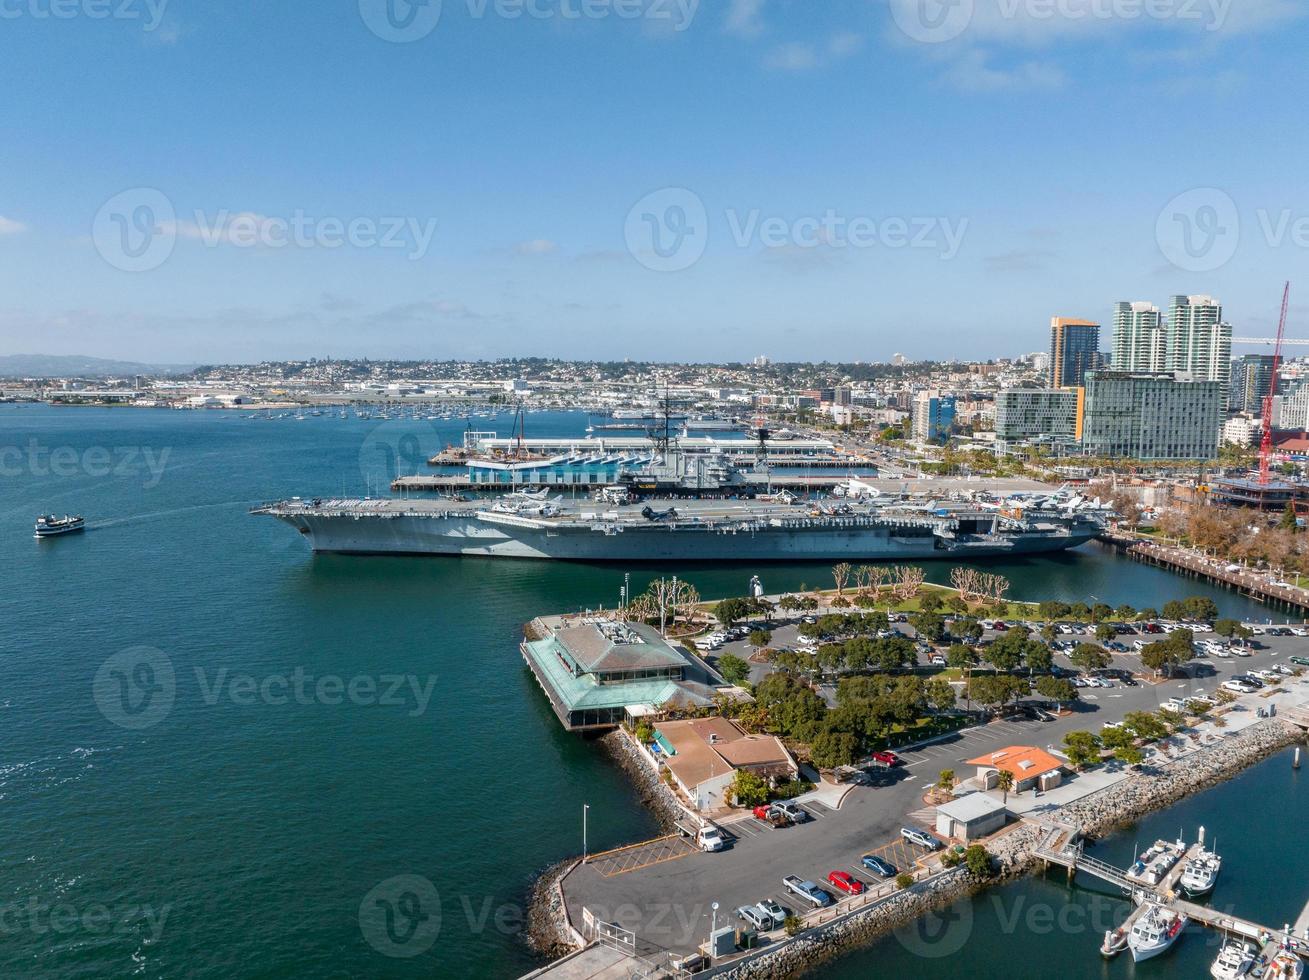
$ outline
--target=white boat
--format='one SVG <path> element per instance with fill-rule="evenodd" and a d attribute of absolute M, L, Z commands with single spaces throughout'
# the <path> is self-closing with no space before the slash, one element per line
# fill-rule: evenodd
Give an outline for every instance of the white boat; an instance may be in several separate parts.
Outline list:
<path fill-rule="evenodd" d="M 1303 963 L 1296 954 L 1288 950 L 1282 950 L 1271 961 L 1263 974 L 1263 980 L 1301 980 L 1304 973 Z"/>
<path fill-rule="evenodd" d="M 83 531 L 85 524 L 83 517 L 66 515 L 62 518 L 58 518 L 52 515 L 41 515 L 36 520 L 34 530 L 34 536 L 38 538 L 50 537 Z"/>
<path fill-rule="evenodd" d="M 1188 921 L 1186 916 L 1154 903 L 1149 904 L 1133 925 L 1128 938 L 1128 944 L 1135 962 L 1140 962 L 1154 957 L 1170 949 L 1182 933 Z"/>
<path fill-rule="evenodd" d="M 1187 861 L 1179 881 L 1180 886 L 1187 895 L 1194 897 L 1205 895 L 1213 890 L 1222 865 L 1222 858 L 1211 851 L 1201 850 L 1195 857 Z"/>
<path fill-rule="evenodd" d="M 1217 980 L 1237 980 L 1247 976 L 1255 963 L 1258 951 L 1252 944 L 1232 939 L 1222 949 L 1211 967 L 1211 975 Z"/>

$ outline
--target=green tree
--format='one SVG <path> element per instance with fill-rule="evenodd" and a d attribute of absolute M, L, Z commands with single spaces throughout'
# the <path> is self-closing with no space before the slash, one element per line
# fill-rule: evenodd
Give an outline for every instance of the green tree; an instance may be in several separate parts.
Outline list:
<path fill-rule="evenodd" d="M 1064 737 L 1065 752 L 1071 764 L 1079 770 L 1099 762 L 1100 758 L 1099 749 L 1100 741 L 1094 734 L 1084 731 L 1074 731 L 1067 733 Z"/>
<path fill-rule="evenodd" d="M 1077 689 L 1069 680 L 1046 675 L 1036 679 L 1035 686 L 1037 693 L 1046 698 L 1061 704 L 1067 704 L 1079 699 Z"/>
<path fill-rule="evenodd" d="M 935 788 L 945 791 L 953 790 L 955 784 L 956 776 L 954 769 L 946 769 L 940 771 L 938 779 Z"/>
<path fill-rule="evenodd" d="M 1126 765 L 1131 766 L 1140 765 L 1144 760 L 1144 755 L 1142 751 L 1134 745 L 1129 745 L 1118 748 L 1114 753 L 1115 757 Z"/>
<path fill-rule="evenodd" d="M 714 609 L 714 615 L 724 627 L 729 627 L 747 618 L 751 608 L 747 600 L 739 598 L 730 598 L 719 601 Z"/>
<path fill-rule="evenodd" d="M 1162 611 L 1163 617 L 1168 620 L 1181 620 L 1186 618 L 1186 608 L 1184 604 L 1181 600 L 1170 600 L 1164 604 Z"/>
<path fill-rule="evenodd" d="M 1095 623 L 1099 623 L 1109 618 L 1113 615 L 1113 611 L 1111 607 L 1104 603 L 1096 603 L 1091 609 L 1091 620 Z"/>
<path fill-rule="evenodd" d="M 939 712 L 944 712 L 952 709 L 956 706 L 957 697 L 954 687 L 948 682 L 939 678 L 933 678 L 926 681 L 923 686 L 925 698 L 928 706 Z"/>
<path fill-rule="evenodd" d="M 964 862 L 970 874 L 977 878 L 988 878 L 993 874 L 992 860 L 990 855 L 981 844 L 973 844 L 966 849 L 964 855 Z"/>
<path fill-rule="evenodd" d="M 1106 644 L 1114 640 L 1116 635 L 1116 631 L 1114 627 L 1107 623 L 1102 623 L 1097 626 L 1096 633 L 1097 640 L 1102 644 Z"/>
<path fill-rule="evenodd" d="M 962 669 L 974 666 L 976 662 L 976 654 L 972 648 L 962 643 L 957 643 L 950 646 L 946 654 L 947 663 L 951 668 Z"/>
<path fill-rule="evenodd" d="M 1142 711 L 1135 711 L 1126 713 L 1123 720 L 1123 725 L 1141 739 L 1147 741 L 1153 741 L 1163 737 L 1169 733 L 1167 727 L 1154 713 Z"/>
<path fill-rule="evenodd" d="M 1063 619 L 1070 614 L 1070 607 L 1066 604 L 1062 602 L 1053 600 L 1048 600 L 1040 603 L 1038 607 L 1038 618 L 1048 621 Z"/>
<path fill-rule="evenodd" d="M 811 762 L 822 769 L 829 769 L 853 763 L 858 753 L 858 740 L 852 732 L 830 731 L 822 731 L 814 741 L 811 750 Z"/>
<path fill-rule="evenodd" d="M 761 648 L 766 647 L 772 642 L 772 633 L 765 629 L 756 629 L 751 631 L 747 638 L 750 645 L 756 648 Z"/>
<path fill-rule="evenodd" d="M 940 614 L 933 612 L 921 611 L 910 614 L 909 621 L 919 636 L 931 643 L 939 643 L 944 635 L 944 619 Z"/>
<path fill-rule="evenodd" d="M 767 802 L 769 789 L 767 781 L 763 777 L 743 768 L 736 771 L 731 787 L 731 796 L 737 806 L 746 808 L 761 805 Z"/>
<path fill-rule="evenodd" d="M 740 657 L 729 653 L 718 658 L 717 664 L 718 672 L 729 684 L 738 685 L 748 677 L 750 668 L 748 663 Z"/>
<path fill-rule="evenodd" d="M 1112 657 L 1101 647 L 1095 644 L 1087 643 L 1079 643 L 1069 656 L 1070 661 L 1076 666 L 1085 671 L 1092 671 L 1107 668 L 1112 662 Z"/>
<path fill-rule="evenodd" d="M 1135 733 L 1124 724 L 1103 729 L 1100 736 L 1103 747 L 1117 751 L 1118 750 L 1133 745 L 1135 741 Z"/>
<path fill-rule="evenodd" d="M 1135 619 L 1137 614 L 1135 608 L 1128 604 L 1122 604 L 1115 611 L 1115 615 L 1119 618 L 1125 621 L 1129 621 Z"/>
<path fill-rule="evenodd" d="M 940 593 L 933 590 L 927 590 L 919 597 L 919 609 L 926 613 L 934 613 L 939 611 L 943 605 L 943 599 Z"/>
<path fill-rule="evenodd" d="M 1294 532 L 1298 529 L 1298 522 L 1294 507 L 1292 503 L 1288 502 L 1286 507 L 1281 516 L 1279 523 L 1280 530 Z"/>
<path fill-rule="evenodd" d="M 1217 617 L 1219 613 L 1216 603 L 1211 599 L 1201 596 L 1192 596 L 1183 601 L 1183 607 L 1185 614 L 1184 618 L 1196 621 L 1210 621 Z"/>
<path fill-rule="evenodd" d="M 1049 647 L 1038 641 L 1028 641 L 1024 649 L 1024 661 L 1029 670 L 1040 673 L 1048 672 L 1053 666 L 1053 654 Z"/>
<path fill-rule="evenodd" d="M 903 890 L 909 889 L 914 883 L 914 878 L 912 874 L 908 872 L 901 872 L 894 878 L 898 889 Z"/>

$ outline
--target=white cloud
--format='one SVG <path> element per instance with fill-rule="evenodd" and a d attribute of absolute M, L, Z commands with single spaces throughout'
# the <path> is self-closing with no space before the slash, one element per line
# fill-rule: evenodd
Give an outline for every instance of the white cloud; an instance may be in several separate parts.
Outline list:
<path fill-rule="evenodd" d="M 991 65 L 989 55 L 979 50 L 973 50 L 956 59 L 943 75 L 945 81 L 964 92 L 993 92 L 1017 89 L 1053 89 L 1061 87 L 1067 79 L 1058 66 L 1031 61 L 1005 67 Z"/>
<path fill-rule="evenodd" d="M 27 226 L 21 222 L 0 215 L 0 235 L 8 235 L 17 234 L 28 230 Z"/>
<path fill-rule="evenodd" d="M 743 37 L 756 37 L 763 31 L 762 12 L 765 0 L 731 0 L 726 19 L 725 29 L 728 33 Z"/>
<path fill-rule="evenodd" d="M 522 256 L 539 256 L 553 254 L 559 250 L 558 243 L 545 239 L 535 239 L 517 244 L 514 248 L 515 253 Z"/>
<path fill-rule="evenodd" d="M 835 35 L 822 46 L 803 42 L 794 42 L 779 46 L 767 55 L 764 60 L 765 67 L 776 70 L 797 72 L 808 71 L 851 57 L 863 47 L 864 39 L 861 35 L 846 32 Z"/>

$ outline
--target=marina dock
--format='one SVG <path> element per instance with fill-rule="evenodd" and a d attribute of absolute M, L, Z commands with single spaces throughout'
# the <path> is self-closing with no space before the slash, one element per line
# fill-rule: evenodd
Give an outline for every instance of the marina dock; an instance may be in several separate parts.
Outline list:
<path fill-rule="evenodd" d="M 1187 862 L 1198 856 L 1204 847 L 1203 839 L 1187 847 L 1158 884 L 1150 885 L 1107 863 L 1085 855 L 1079 829 L 1061 822 L 1046 823 L 1047 832 L 1033 854 L 1048 867 L 1054 865 L 1067 868 L 1070 880 L 1080 871 L 1125 891 L 1136 906 L 1120 929 L 1127 932 L 1150 904 L 1160 905 L 1185 916 L 1192 922 L 1260 945 L 1265 956 L 1270 958 L 1286 946 L 1303 953 L 1309 953 L 1309 941 L 1302 938 L 1309 923 L 1309 903 L 1288 933 L 1286 925 L 1273 927 L 1242 918 L 1216 908 L 1198 904 L 1181 897 L 1177 886 Z"/>

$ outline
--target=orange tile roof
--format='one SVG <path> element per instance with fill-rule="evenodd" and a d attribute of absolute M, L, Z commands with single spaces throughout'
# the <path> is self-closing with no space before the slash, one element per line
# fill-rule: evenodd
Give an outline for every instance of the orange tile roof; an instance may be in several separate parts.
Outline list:
<path fill-rule="evenodd" d="M 1043 750 L 1032 746 L 1011 746 L 978 758 L 967 760 L 970 765 L 985 766 L 1012 773 L 1016 780 L 1026 780 L 1062 768 L 1065 764 L 1062 760 Z"/>

